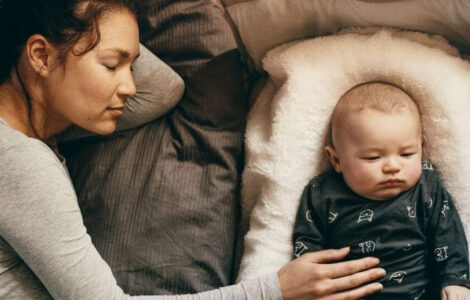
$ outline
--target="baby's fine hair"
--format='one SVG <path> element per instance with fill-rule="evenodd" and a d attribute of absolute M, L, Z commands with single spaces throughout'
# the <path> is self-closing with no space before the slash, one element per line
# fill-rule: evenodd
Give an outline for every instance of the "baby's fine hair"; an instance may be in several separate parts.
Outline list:
<path fill-rule="evenodd" d="M 330 124 L 330 133 L 328 142 L 332 145 L 334 132 L 342 124 L 348 121 L 348 116 L 366 109 L 376 110 L 385 113 L 395 113 L 407 110 L 413 113 L 417 113 L 420 117 L 420 110 L 417 104 L 408 93 L 406 93 L 403 89 L 391 84 L 380 82 L 367 82 L 353 87 L 344 94 L 337 103 L 332 116 Z"/>
<path fill-rule="evenodd" d="M 386 113 L 399 111 L 406 108 L 413 110 L 417 109 L 417 105 L 410 95 L 400 88 L 391 84 L 379 82 L 368 82 L 356 86 L 347 91 L 340 99 L 335 107 L 334 114 L 342 114 L 354 112 L 358 112 L 364 109 L 374 109 Z"/>

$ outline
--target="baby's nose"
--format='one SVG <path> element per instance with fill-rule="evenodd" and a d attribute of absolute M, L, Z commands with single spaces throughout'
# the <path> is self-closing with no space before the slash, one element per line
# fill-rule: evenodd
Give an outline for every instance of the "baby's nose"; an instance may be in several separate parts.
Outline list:
<path fill-rule="evenodd" d="M 401 168 L 399 163 L 394 159 L 389 159 L 384 163 L 383 168 L 383 172 L 388 173 L 395 173 L 399 172 Z"/>

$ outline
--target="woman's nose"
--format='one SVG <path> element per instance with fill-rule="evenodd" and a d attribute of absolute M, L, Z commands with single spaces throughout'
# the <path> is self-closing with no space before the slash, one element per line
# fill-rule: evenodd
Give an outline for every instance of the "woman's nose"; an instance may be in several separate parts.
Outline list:
<path fill-rule="evenodd" d="M 129 70 L 128 72 L 127 70 L 123 76 L 122 81 L 118 89 L 118 93 L 121 95 L 125 97 L 129 97 L 135 95 L 136 91 L 136 88 L 134 80 L 131 71 Z"/>

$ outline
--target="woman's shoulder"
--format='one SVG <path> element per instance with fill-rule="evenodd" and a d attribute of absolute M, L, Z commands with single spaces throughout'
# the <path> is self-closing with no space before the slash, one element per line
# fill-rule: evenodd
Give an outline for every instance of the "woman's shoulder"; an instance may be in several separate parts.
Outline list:
<path fill-rule="evenodd" d="M 8 212 L 12 215 L 23 208 L 40 207 L 54 208 L 61 207 L 65 207 L 76 210 L 76 197 L 72 183 L 69 178 L 68 173 L 52 150 L 42 141 L 28 137 L 19 132 L 0 124 L 0 200 L 2 207 L 2 211 L 0 217 Z M 65 201 L 67 199 L 72 201 Z"/>
<path fill-rule="evenodd" d="M 26 137 L 22 134 L 12 129 L 4 120 L 0 118 L 0 154 L 8 150 L 9 149 L 21 144 Z"/>
<path fill-rule="evenodd" d="M 37 169 L 45 171 L 53 169 L 57 167 L 62 168 L 59 160 L 51 149 L 43 142 L 37 139 L 30 138 L 20 132 L 15 130 L 10 127 L 2 120 L 0 122 L 0 163 L 3 175 L 8 176 L 8 170 L 22 170 L 25 172 L 31 171 L 33 169 Z"/>

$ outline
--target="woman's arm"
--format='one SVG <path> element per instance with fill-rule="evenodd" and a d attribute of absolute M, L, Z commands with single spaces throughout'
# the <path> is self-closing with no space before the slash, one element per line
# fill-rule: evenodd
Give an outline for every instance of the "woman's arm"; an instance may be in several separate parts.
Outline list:
<path fill-rule="evenodd" d="M 36 140 L 29 139 L 20 145 L 12 147 L 0 154 L 2 169 L 0 176 L 0 235 L 21 258 L 39 279 L 36 287 L 29 289 L 37 294 L 33 298 L 46 297 L 42 284 L 55 299 L 120 299 L 135 298 L 125 295 L 117 285 L 110 268 L 101 257 L 93 245 L 84 225 L 72 184 L 65 170 L 53 153 L 46 145 Z M 340 290 L 352 288 L 379 277 L 378 271 L 374 269 L 367 270 L 378 263 L 371 258 L 335 264 L 323 264 L 346 256 L 347 250 L 327 250 L 320 252 L 307 254 L 291 262 L 281 269 L 278 274 L 271 274 L 230 286 L 194 295 L 172 296 L 141 296 L 146 299 L 199 299 L 203 300 L 216 299 L 281 299 L 281 291 L 285 299 L 315 299 L 321 295 L 328 295 Z M 347 299 L 351 295 L 361 297 L 377 290 L 376 284 L 333 295 L 339 299 Z M 8 276 L 5 272 L 0 276 Z"/>
<path fill-rule="evenodd" d="M 12 250 L 8 257 L 18 254 L 31 270 L 23 268 L 23 274 L 13 279 L 19 287 L 17 294 L 29 298 L 47 298 L 49 292 L 54 299 L 118 299 L 135 298 L 125 295 L 117 285 L 110 268 L 98 253 L 84 227 L 73 186 L 60 162 L 45 144 L 37 140 L 23 138 L 23 142 L 0 153 L 0 163 L 2 170 L 0 177 L 0 236 L 8 243 Z M 142 298 L 156 299 L 281 299 L 276 273 L 235 285 L 195 295 L 173 296 L 150 296 Z M 23 286 L 22 277 L 32 278 L 26 287 Z M 8 271 L 0 273 L 0 282 L 8 275 Z M 4 252 L 0 251 L 0 262 Z M 2 296 L 2 289 L 0 285 L 0 299 Z M 34 281 L 35 275 L 39 280 Z"/>

